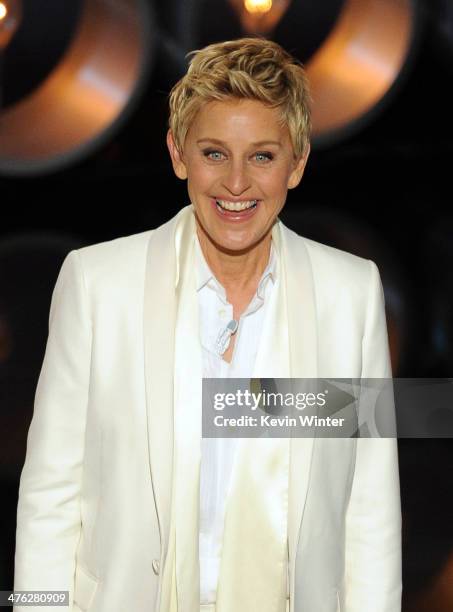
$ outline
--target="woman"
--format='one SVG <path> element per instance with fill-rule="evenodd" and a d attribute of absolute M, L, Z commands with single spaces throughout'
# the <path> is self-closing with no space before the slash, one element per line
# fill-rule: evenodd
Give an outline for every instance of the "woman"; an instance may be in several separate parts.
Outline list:
<path fill-rule="evenodd" d="M 306 79 L 302 67 L 275 43 L 254 37 L 210 45 L 194 54 L 188 72 L 171 90 L 168 146 L 176 176 L 187 181 L 191 204 L 160 228 L 71 251 L 64 261 L 52 297 L 48 344 L 37 388 L 18 505 L 15 589 L 69 590 L 70 609 L 75 611 L 244 612 L 397 612 L 401 597 L 400 506 L 396 439 L 243 439 L 241 444 L 223 439 L 201 439 L 201 378 L 322 378 L 391 377 L 382 288 L 375 263 L 296 235 L 277 219 L 289 190 L 300 183 L 309 153 L 310 120 Z"/>

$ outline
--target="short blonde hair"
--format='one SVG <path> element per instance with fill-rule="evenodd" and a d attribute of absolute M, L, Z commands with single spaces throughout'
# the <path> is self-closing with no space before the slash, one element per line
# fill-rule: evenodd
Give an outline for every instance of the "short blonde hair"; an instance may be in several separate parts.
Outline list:
<path fill-rule="evenodd" d="M 169 123 L 177 148 L 182 151 L 190 125 L 203 104 L 212 101 L 222 101 L 230 98 L 259 100 L 270 107 L 280 109 L 281 123 L 288 126 L 295 157 L 301 157 L 307 149 L 311 131 L 310 105 L 311 101 L 306 74 L 302 64 L 275 42 L 257 37 L 248 37 L 209 45 L 202 49 L 191 52 L 192 58 L 187 72 L 173 87 L 169 96 L 170 115 Z"/>

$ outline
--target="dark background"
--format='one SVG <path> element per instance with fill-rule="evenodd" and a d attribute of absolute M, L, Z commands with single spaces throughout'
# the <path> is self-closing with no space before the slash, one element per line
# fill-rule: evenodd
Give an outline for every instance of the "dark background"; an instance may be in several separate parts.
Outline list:
<path fill-rule="evenodd" d="M 449 377 L 452 371 L 453 221 L 451 187 L 453 167 L 453 5 L 449 0 L 427 0 L 418 3 L 417 50 L 390 101 L 375 117 L 350 136 L 323 146 L 313 147 L 302 184 L 290 193 L 281 220 L 301 234 L 375 260 L 384 283 L 394 377 Z M 57 172 L 31 176 L 0 175 L 0 314 L 7 313 L 0 321 L 0 468 L 2 528 L 0 536 L 0 589 L 12 589 L 17 486 L 25 453 L 26 434 L 33 407 L 33 397 L 45 346 L 51 292 L 64 255 L 73 248 L 147 230 L 171 218 L 188 201 L 185 184 L 174 177 L 165 145 L 168 91 L 184 69 L 184 52 L 214 41 L 242 36 L 238 20 L 227 1 L 173 2 L 152 3 L 157 28 L 152 67 L 139 102 L 117 134 L 91 155 Z M 399 440 L 403 514 L 404 610 L 433 612 L 453 609 L 453 445 L 450 439 L 428 440 Z M 46 8 L 26 2 L 22 27 L 3 56 L 3 107 L 14 105 L 40 83 L 61 58 L 73 34 L 82 2 L 46 0 Z M 338 0 L 330 0 L 317 9 L 313 2 L 304 2 L 299 24 L 291 14 L 282 20 L 272 37 L 305 62 L 326 38 L 343 4 Z"/>

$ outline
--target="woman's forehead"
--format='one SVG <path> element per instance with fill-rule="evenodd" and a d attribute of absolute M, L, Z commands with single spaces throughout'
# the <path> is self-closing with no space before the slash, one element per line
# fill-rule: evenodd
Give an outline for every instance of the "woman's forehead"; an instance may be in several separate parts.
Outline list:
<path fill-rule="evenodd" d="M 283 144 L 289 136 L 287 127 L 281 123 L 281 115 L 279 109 L 271 108 L 258 100 L 246 99 L 230 99 L 222 101 L 211 101 L 203 104 L 191 124 L 189 132 L 196 141 L 210 139 L 225 142 L 239 139 L 256 144 L 270 142 Z"/>

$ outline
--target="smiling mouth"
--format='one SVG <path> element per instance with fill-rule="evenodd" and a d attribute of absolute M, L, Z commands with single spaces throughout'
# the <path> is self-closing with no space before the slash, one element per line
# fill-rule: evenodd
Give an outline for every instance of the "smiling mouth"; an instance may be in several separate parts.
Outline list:
<path fill-rule="evenodd" d="M 215 199 L 216 205 L 218 209 L 233 212 L 240 212 L 251 209 L 256 208 L 258 201 L 256 200 L 251 200 L 240 202 L 232 202 L 224 200 Z"/>

